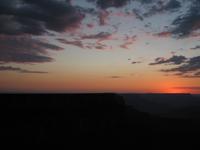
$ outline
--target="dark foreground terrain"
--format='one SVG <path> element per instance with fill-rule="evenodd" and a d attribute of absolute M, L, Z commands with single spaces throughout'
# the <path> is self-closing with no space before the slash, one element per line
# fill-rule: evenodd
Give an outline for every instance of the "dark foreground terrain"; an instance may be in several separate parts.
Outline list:
<path fill-rule="evenodd" d="M 86 144 L 97 143 L 102 144 L 106 143 L 121 144 L 131 144 L 135 146 L 153 148 L 161 146 L 161 149 L 165 148 L 173 143 L 179 146 L 187 146 L 191 149 L 195 144 L 199 143 L 200 129 L 200 119 L 198 110 L 196 107 L 192 115 L 197 117 L 175 117 L 175 118 L 161 115 L 150 109 L 159 109 L 159 105 L 156 103 L 148 100 L 153 98 L 158 100 L 158 97 L 136 95 L 132 96 L 128 95 L 106 94 L 27 94 L 23 95 L 19 94 L 2 94 L 0 97 L 0 107 L 1 113 L 0 117 L 1 121 L 0 130 L 1 142 L 16 144 L 23 143 L 66 144 L 71 144 L 72 142 L 78 144 L 82 143 Z M 187 109 L 182 109 L 179 113 L 187 114 Z M 173 108 L 173 111 L 168 111 L 172 117 L 172 112 L 176 112 Z M 140 99 L 144 100 L 141 104 L 137 101 Z M 199 96 L 194 99 L 199 101 Z"/>

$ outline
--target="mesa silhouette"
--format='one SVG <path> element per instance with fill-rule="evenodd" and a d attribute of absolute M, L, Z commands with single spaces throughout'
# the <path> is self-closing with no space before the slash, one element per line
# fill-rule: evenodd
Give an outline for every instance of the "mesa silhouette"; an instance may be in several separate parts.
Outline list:
<path fill-rule="evenodd" d="M 179 95 L 129 94 L 115 94 L 109 93 L 107 94 L 2 94 L 0 103 L 1 109 L 1 137 L 3 137 L 3 141 L 11 143 L 31 143 L 64 144 L 75 142 L 85 141 L 90 142 L 95 141 L 101 142 L 99 141 L 109 142 L 113 141 L 116 143 L 130 144 L 147 143 L 152 144 L 152 136 L 163 134 L 164 137 L 166 134 L 183 133 L 200 133 L 200 120 L 197 116 L 193 118 L 174 117 L 165 116 L 158 113 L 151 112 L 146 108 L 150 107 L 159 109 L 159 101 L 164 101 L 168 102 L 173 96 L 177 103 L 181 103 L 180 98 L 185 99 L 185 101 L 194 99 L 198 102 L 199 98 L 191 95 Z M 182 109 L 186 115 L 187 113 L 187 109 Z M 173 113 L 169 108 L 169 113 Z M 167 97 L 164 100 L 163 97 Z M 157 138 L 158 141 L 161 138 Z M 160 104 L 161 106 L 165 104 Z"/>

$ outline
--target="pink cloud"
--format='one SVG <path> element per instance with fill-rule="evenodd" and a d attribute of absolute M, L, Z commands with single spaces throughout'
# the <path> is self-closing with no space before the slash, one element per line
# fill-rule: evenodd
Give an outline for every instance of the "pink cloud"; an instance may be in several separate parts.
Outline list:
<path fill-rule="evenodd" d="M 124 39 L 125 42 L 121 45 L 120 46 L 120 47 L 125 49 L 129 49 L 129 47 L 128 46 L 133 44 L 136 40 L 136 36 L 131 36 L 133 37 L 126 36 L 125 41 Z"/>
<path fill-rule="evenodd" d="M 172 33 L 170 32 L 162 32 L 154 34 L 155 36 L 162 37 L 171 37 Z"/>

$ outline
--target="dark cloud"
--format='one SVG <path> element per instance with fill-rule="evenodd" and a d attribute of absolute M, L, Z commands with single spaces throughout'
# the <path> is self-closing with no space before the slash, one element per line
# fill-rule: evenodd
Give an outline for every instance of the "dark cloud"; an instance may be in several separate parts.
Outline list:
<path fill-rule="evenodd" d="M 200 76 L 200 56 L 195 56 L 197 57 L 193 57 L 191 58 L 187 61 L 181 65 L 177 67 L 169 69 L 164 69 L 160 70 L 160 71 L 168 73 L 175 73 L 173 72 L 177 73 L 175 75 L 181 76 L 187 78 L 193 78 L 197 77 L 198 79 Z"/>
<path fill-rule="evenodd" d="M 141 16 L 143 15 L 140 15 L 140 12 L 136 9 L 134 9 L 132 10 L 136 17 L 138 19 L 142 21 L 145 19 Z"/>
<path fill-rule="evenodd" d="M 12 71 L 22 73 L 33 73 L 44 74 L 49 72 L 37 71 L 32 71 L 24 69 L 18 67 L 6 66 L 0 66 L 0 71 Z"/>
<path fill-rule="evenodd" d="M 200 29 L 200 1 L 198 0 L 192 0 L 194 1 L 193 5 L 187 13 L 183 16 L 182 15 L 176 19 L 174 20 L 172 25 L 173 25 L 177 26 L 172 30 L 172 33 L 178 36 L 179 37 L 184 37 L 188 36 L 193 32 L 199 29 Z"/>
<path fill-rule="evenodd" d="M 155 65 L 164 64 L 168 64 L 179 65 L 185 62 L 187 59 L 185 56 L 180 56 L 182 55 L 178 56 L 175 55 L 170 58 L 166 59 L 162 57 L 159 57 L 155 59 L 155 62 L 148 64 L 151 65 Z"/>
<path fill-rule="evenodd" d="M 143 4 L 148 4 L 153 2 L 153 0 L 137 0 Z"/>
<path fill-rule="evenodd" d="M 38 39 L 35 39 L 28 36 L 9 36 L 5 35 L 7 36 L 0 36 L 0 62 L 3 63 L 8 63 L 12 62 L 17 63 L 37 63 L 50 62 L 54 60 L 48 55 L 48 50 L 52 50 L 56 51 L 64 49 L 62 48 L 57 46 Z"/>
<path fill-rule="evenodd" d="M 157 7 L 152 7 L 156 10 L 153 10 L 158 12 L 165 11 L 172 11 L 181 7 L 181 3 L 179 1 L 175 0 L 170 0 L 169 2 L 164 4 L 163 1 L 158 1 L 157 3 Z"/>
<path fill-rule="evenodd" d="M 179 1 L 175 0 L 170 0 L 166 5 L 164 8 L 165 10 L 169 10 L 176 9 L 180 7 L 181 7 L 181 3 Z"/>
<path fill-rule="evenodd" d="M 103 9 L 109 8 L 110 7 L 114 7 L 118 8 L 123 6 L 127 4 L 127 2 L 131 1 L 129 0 L 94 0 L 92 1 L 96 1 L 97 6 Z"/>
<path fill-rule="evenodd" d="M 170 69 L 173 71 L 177 71 L 185 73 L 184 72 L 196 71 L 200 69 L 200 56 L 195 56 L 197 57 L 190 58 L 189 61 L 188 61 L 184 64 L 176 68 Z"/>
<path fill-rule="evenodd" d="M 176 10 L 181 7 L 181 3 L 179 1 L 175 0 L 170 0 L 169 2 L 165 3 L 163 2 L 165 1 L 147 0 L 141 0 L 143 1 L 139 1 L 143 4 L 151 4 L 151 8 L 148 12 L 143 15 L 146 16 L 146 17 L 154 15 L 161 12 L 168 11 L 172 11 Z"/>
<path fill-rule="evenodd" d="M 78 27 L 80 23 L 84 16 L 76 7 L 74 7 L 70 4 L 70 0 L 38 0 L 40 1 L 32 0 L 15 0 L 9 1 L 5 0 L 1 0 L 0 5 L 0 33 L 3 34 L 15 35 L 24 34 L 28 34 L 39 35 L 44 33 L 48 30 L 57 31 L 57 32 L 61 32 Z"/>
<path fill-rule="evenodd" d="M 19 18 L 12 15 L 0 15 L 0 33 L 3 34 L 12 35 L 16 35 L 28 33 L 31 34 L 38 35 L 42 34 L 46 32 L 42 25 L 40 23 L 33 20 L 29 18 L 23 19 L 25 18 Z"/>
<path fill-rule="evenodd" d="M 198 50 L 196 49 L 200 50 L 200 45 L 198 45 L 192 48 L 189 49 L 193 50 Z"/>

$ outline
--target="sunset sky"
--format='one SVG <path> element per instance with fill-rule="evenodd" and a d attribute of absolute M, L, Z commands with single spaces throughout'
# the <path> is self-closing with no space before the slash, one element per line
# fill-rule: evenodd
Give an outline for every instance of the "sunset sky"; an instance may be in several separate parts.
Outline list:
<path fill-rule="evenodd" d="M 200 93 L 200 0 L 0 0 L 0 92 L 57 92 L 61 93 L 78 92 L 122 92 L 145 93 Z"/>

